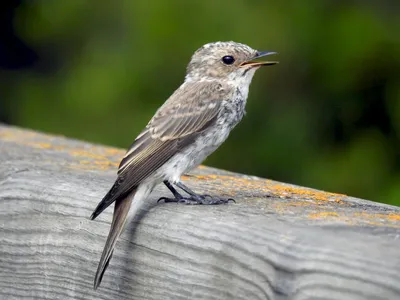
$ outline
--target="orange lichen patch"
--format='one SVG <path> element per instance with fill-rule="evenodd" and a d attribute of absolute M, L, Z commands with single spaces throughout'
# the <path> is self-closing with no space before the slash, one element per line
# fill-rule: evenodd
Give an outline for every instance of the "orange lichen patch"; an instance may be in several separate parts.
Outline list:
<path fill-rule="evenodd" d="M 0 131 L 0 136 L 3 140 L 19 142 L 24 142 L 28 139 L 31 138 L 35 138 L 39 137 L 43 139 L 50 140 L 54 138 L 55 136 L 45 134 L 32 131 L 29 131 L 11 127 L 9 128 L 1 128 Z"/>
<path fill-rule="evenodd" d="M 363 219 L 372 220 L 389 220 L 389 221 L 397 223 L 397 221 L 400 225 L 400 216 L 399 214 L 387 213 L 389 214 L 377 213 L 371 213 L 361 212 L 357 212 L 353 214 L 356 217 L 362 217 Z"/>
<path fill-rule="evenodd" d="M 186 181 L 190 179 L 190 176 L 184 175 L 182 175 L 181 178 L 181 180 Z"/>
<path fill-rule="evenodd" d="M 281 184 L 273 184 L 271 187 L 271 191 L 273 191 L 279 195 L 293 197 L 293 196 L 303 198 L 307 198 L 319 201 L 334 201 L 340 203 L 346 195 L 327 192 L 315 190 L 299 187 L 292 186 L 288 186 Z"/>
<path fill-rule="evenodd" d="M 340 219 L 340 222 L 348 222 L 351 220 L 340 212 L 345 208 L 342 205 L 339 207 L 336 202 L 318 201 L 311 200 L 307 200 L 289 199 L 289 201 L 285 199 L 285 201 L 268 201 L 268 207 L 273 210 L 277 213 L 283 215 L 289 214 L 293 214 L 301 216 L 305 216 L 309 219 L 324 219 L 328 218 L 332 219 L 336 218 Z M 336 213 L 337 215 L 332 214 Z"/>
<path fill-rule="evenodd" d="M 53 147 L 51 144 L 47 143 L 31 143 L 30 145 L 36 148 L 38 148 L 49 149 Z"/>
<path fill-rule="evenodd" d="M 119 164 L 118 163 L 114 163 L 110 161 L 91 161 L 81 160 L 80 159 L 79 164 L 88 165 L 88 164 L 91 165 L 104 166 L 111 167 L 109 166 L 118 167 Z"/>
<path fill-rule="evenodd" d="M 90 170 L 106 170 L 115 169 L 120 164 L 109 161 L 95 161 L 81 160 L 80 159 L 79 164 L 72 164 L 68 166 L 71 169 Z"/>
<path fill-rule="evenodd" d="M 75 157 L 79 157 L 103 161 L 108 164 L 118 164 L 124 153 L 124 151 L 119 149 L 113 148 L 109 148 L 105 149 L 101 147 L 95 146 L 93 147 L 82 149 L 75 148 L 68 150 L 68 154 Z"/>
<path fill-rule="evenodd" d="M 116 156 L 120 156 L 122 157 L 125 153 L 125 151 L 121 149 L 113 148 L 107 148 L 104 150 L 105 154 L 105 155 Z"/>
<path fill-rule="evenodd" d="M 324 205 L 327 203 L 324 201 L 314 201 L 310 200 L 306 201 L 301 201 L 297 200 L 295 201 L 283 202 L 279 202 L 275 205 L 277 205 L 285 207 L 309 207 L 310 205 L 317 206 Z"/>
<path fill-rule="evenodd" d="M 37 142 L 22 142 L 24 143 L 19 143 L 21 144 L 32 148 L 41 149 L 50 149 L 54 150 L 61 151 L 65 149 L 65 147 L 58 145 L 52 145 L 51 143 Z"/>
<path fill-rule="evenodd" d="M 73 156 L 81 157 L 85 157 L 89 158 L 98 159 L 107 160 L 108 158 L 103 155 L 96 154 L 92 152 L 90 152 L 83 150 L 71 150 L 73 151 L 69 151 L 69 154 Z"/>
<path fill-rule="evenodd" d="M 73 168 L 81 168 L 84 164 L 86 169 L 106 169 L 119 164 L 114 160 L 122 158 L 124 150 L 109 147 L 93 146 L 82 144 L 82 147 L 69 143 L 68 140 L 61 137 L 34 132 L 22 130 L 16 128 L 4 129 L 0 129 L 0 139 L 9 142 L 14 142 L 31 148 L 51 150 L 59 152 L 63 152 L 73 157 L 77 157 L 81 161 Z M 87 161 L 87 163 L 82 163 L 82 161 Z"/>
<path fill-rule="evenodd" d="M 216 175 L 194 175 L 192 176 L 199 180 L 205 180 L 216 179 L 219 177 Z"/>
<path fill-rule="evenodd" d="M 116 168 L 119 166 L 119 160 L 111 160 L 107 155 L 113 156 L 117 153 L 122 153 L 123 151 L 116 149 L 110 148 L 105 151 L 101 151 L 105 154 L 98 154 L 99 151 L 95 151 L 102 148 L 93 147 L 93 151 L 79 150 L 72 150 L 68 152 L 72 156 L 85 158 L 90 159 L 95 159 L 93 160 L 79 160 L 79 166 L 75 166 L 72 168 L 76 168 L 90 170 L 108 170 Z"/>
<path fill-rule="evenodd" d="M 79 148 L 75 148 L 69 149 L 67 151 L 69 155 L 76 157 L 81 157 L 90 158 L 98 160 L 103 160 L 107 161 L 110 159 L 105 155 L 104 155 L 96 153 L 96 149 L 94 146 L 93 148 L 94 151 L 87 151 Z M 67 150 L 64 146 L 49 144 L 51 143 L 41 143 L 37 142 L 37 143 L 28 142 L 23 144 L 34 148 L 46 149 L 50 149 L 54 150 L 59 151 Z"/>
<path fill-rule="evenodd" d="M 15 142 L 22 145 L 27 146 L 32 148 L 62 150 L 66 147 L 58 145 L 53 145 L 50 138 L 48 138 L 42 139 L 46 141 L 33 141 L 29 139 L 33 137 L 36 140 L 39 135 L 38 133 L 25 132 L 24 134 L 18 135 L 9 135 L 1 136 L 1 139 L 7 141 L 11 142 Z M 41 138 L 46 137 L 45 135 L 40 135 Z"/>
<path fill-rule="evenodd" d="M 303 212 L 307 210 L 307 211 L 311 209 L 313 211 L 320 208 L 320 206 L 313 201 L 300 201 L 296 200 L 294 201 L 269 201 L 268 204 L 269 208 L 277 213 L 281 215 L 284 215 L 290 213 L 297 213 L 304 214 Z M 326 202 L 323 203 L 326 204 Z"/>
<path fill-rule="evenodd" d="M 329 211 L 326 211 L 322 212 L 312 213 L 308 215 L 308 218 L 315 219 L 320 219 L 333 218 L 331 217 L 338 218 L 339 216 L 339 214 L 337 212 Z"/>
<path fill-rule="evenodd" d="M 211 174 L 209 175 L 195 175 L 194 177 L 199 180 L 208 181 L 212 181 L 214 185 L 220 186 L 219 190 L 226 192 L 234 192 L 234 190 L 244 190 L 264 193 L 267 195 L 282 198 L 307 199 L 314 201 L 326 201 L 335 202 L 342 205 L 345 195 L 332 193 L 305 188 L 281 184 L 269 180 L 254 178 L 248 178 L 225 175 L 219 175 Z"/>
<path fill-rule="evenodd" d="M 400 223 L 400 215 L 396 214 L 390 214 L 389 213 L 388 218 L 393 221 L 399 221 Z"/>
<path fill-rule="evenodd" d="M 0 130 L 0 139 L 5 139 L 10 137 L 13 136 L 13 133 L 9 131 L 4 130 Z"/>
<path fill-rule="evenodd" d="M 360 212 L 362 213 L 354 213 L 350 215 L 346 215 L 345 213 L 340 213 L 333 211 L 323 211 L 309 214 L 308 218 L 316 220 L 324 220 L 328 219 L 331 221 L 345 222 L 346 224 L 353 225 L 361 225 L 366 224 L 376 226 L 383 226 L 399 228 L 400 226 L 400 215 L 394 214 L 379 214 Z"/>
<path fill-rule="evenodd" d="M 94 161 L 93 163 L 96 165 L 101 166 L 114 167 L 118 167 L 119 165 L 119 163 L 114 162 L 107 160 L 109 161 Z"/>
<path fill-rule="evenodd" d="M 21 144 L 32 148 L 45 149 L 51 149 L 60 148 L 60 146 L 55 146 L 50 143 L 44 142 L 32 142 L 28 141 L 20 142 L 16 140 L 12 138 L 2 138 L 2 140 L 4 140 L 14 142 L 19 142 L 19 144 Z"/>

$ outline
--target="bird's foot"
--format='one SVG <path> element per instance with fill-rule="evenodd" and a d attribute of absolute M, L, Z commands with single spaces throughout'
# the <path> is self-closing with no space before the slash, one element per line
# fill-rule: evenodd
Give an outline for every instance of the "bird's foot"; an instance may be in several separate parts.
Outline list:
<path fill-rule="evenodd" d="M 174 202 L 177 203 L 191 205 L 201 205 L 199 204 L 208 205 L 213 205 L 226 204 L 230 202 L 230 201 L 235 202 L 237 202 L 235 200 L 231 198 L 227 198 L 227 199 L 209 195 L 198 195 L 194 196 L 175 198 L 171 198 L 163 197 L 159 198 L 157 202 L 163 201 L 166 203 Z"/>
<path fill-rule="evenodd" d="M 232 198 L 223 198 L 206 194 L 204 195 L 200 195 L 199 198 L 200 198 L 200 202 L 199 204 L 211 205 L 226 204 L 230 202 L 232 202 L 236 203 L 236 201 Z"/>

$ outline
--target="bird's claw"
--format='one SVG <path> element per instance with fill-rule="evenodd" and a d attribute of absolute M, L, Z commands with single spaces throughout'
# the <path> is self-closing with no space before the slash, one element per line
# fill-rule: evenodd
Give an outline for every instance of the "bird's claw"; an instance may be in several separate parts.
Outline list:
<path fill-rule="evenodd" d="M 174 202 L 177 203 L 191 205 L 213 205 L 226 204 L 230 202 L 231 201 L 235 203 L 237 202 L 235 200 L 231 198 L 225 199 L 214 196 L 213 196 L 206 194 L 207 195 L 202 195 L 190 197 L 175 198 L 171 198 L 163 197 L 159 198 L 157 202 L 163 201 L 166 203 Z"/>
<path fill-rule="evenodd" d="M 221 198 L 217 196 L 214 196 L 207 194 L 200 196 L 204 199 L 210 198 L 209 199 L 208 201 L 215 202 L 217 203 L 209 203 L 212 204 L 222 204 L 229 203 L 231 201 L 235 203 L 237 202 L 232 198 Z"/>
<path fill-rule="evenodd" d="M 160 201 L 164 201 L 166 203 L 174 202 L 178 202 L 178 199 L 174 198 L 162 197 L 158 199 L 157 202 L 158 204 Z"/>

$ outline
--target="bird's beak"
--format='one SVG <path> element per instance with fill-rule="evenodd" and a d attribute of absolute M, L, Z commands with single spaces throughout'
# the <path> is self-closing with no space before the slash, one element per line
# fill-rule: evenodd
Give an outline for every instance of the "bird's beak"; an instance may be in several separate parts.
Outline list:
<path fill-rule="evenodd" d="M 274 65 L 280 62 L 276 61 L 254 61 L 262 57 L 277 54 L 277 52 L 271 52 L 265 51 L 263 52 L 257 51 L 256 55 L 252 58 L 246 61 L 243 62 L 238 66 L 243 67 L 248 67 L 248 66 L 252 67 L 263 66 Z"/>

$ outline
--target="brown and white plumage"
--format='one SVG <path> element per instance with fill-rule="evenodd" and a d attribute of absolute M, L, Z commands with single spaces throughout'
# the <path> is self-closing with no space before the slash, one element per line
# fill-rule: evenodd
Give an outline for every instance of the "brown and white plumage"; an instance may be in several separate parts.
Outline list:
<path fill-rule="evenodd" d="M 156 113 L 146 127 L 139 135 L 126 153 L 119 166 L 118 173 L 118 178 L 113 186 L 108 193 L 99 204 L 92 215 L 91 219 L 95 219 L 100 213 L 117 199 L 126 196 L 140 184 L 145 179 L 173 156 L 190 144 L 197 135 L 203 131 L 215 121 L 219 111 L 222 100 L 230 95 L 223 89 L 223 85 L 219 83 L 197 82 L 189 82 L 177 90 Z M 182 98 L 185 102 L 179 102 Z"/>
<path fill-rule="evenodd" d="M 245 45 L 232 42 L 218 42 L 205 45 L 195 52 L 188 67 L 185 81 L 158 110 L 142 132 L 138 136 L 120 163 L 117 180 L 93 212 L 91 219 L 95 219 L 102 211 L 115 202 L 113 219 L 110 230 L 95 277 L 94 287 L 97 288 L 108 265 L 117 239 L 121 233 L 126 221 L 131 206 L 137 210 L 155 186 L 164 180 L 178 182 L 180 175 L 197 166 L 226 139 L 231 129 L 239 122 L 243 115 L 249 85 L 256 69 L 261 65 L 244 64 L 257 56 L 258 52 Z M 224 65 L 220 59 L 225 55 L 234 55 L 236 59 L 235 65 Z"/>

